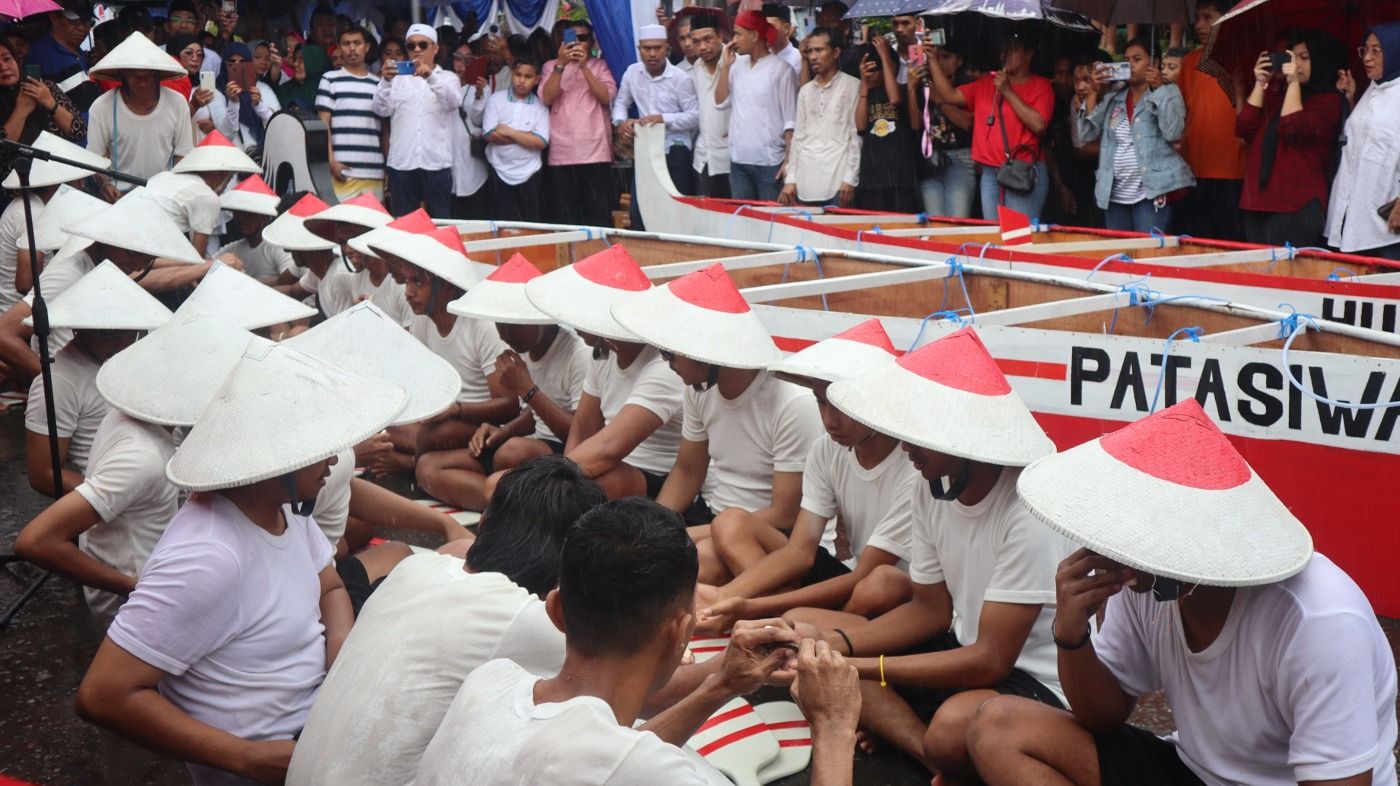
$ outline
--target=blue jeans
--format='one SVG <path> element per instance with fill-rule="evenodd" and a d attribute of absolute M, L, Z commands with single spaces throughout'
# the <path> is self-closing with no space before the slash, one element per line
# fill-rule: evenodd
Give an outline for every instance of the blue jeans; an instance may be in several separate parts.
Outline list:
<path fill-rule="evenodd" d="M 1002 204 L 1011 209 L 1024 214 L 1034 220 L 1040 217 L 1048 194 L 1049 186 L 1049 179 L 1047 167 L 1044 160 L 1036 163 L 1037 178 L 1034 188 L 1029 193 L 1019 193 L 1004 189 L 996 182 L 997 168 L 983 166 L 980 177 L 980 188 L 983 218 L 990 221 L 998 220 L 997 204 Z"/>
<path fill-rule="evenodd" d="M 433 218 L 449 218 L 452 214 L 452 169 L 432 170 L 397 170 L 390 168 L 388 172 L 388 183 L 390 194 L 390 212 L 396 216 L 402 216 L 412 212 L 422 205 Z"/>
<path fill-rule="evenodd" d="M 977 188 L 976 166 L 971 157 L 970 147 L 946 151 L 946 164 L 937 175 L 919 182 L 924 212 L 931 216 L 967 218 L 972 217 Z"/>
<path fill-rule="evenodd" d="M 729 177 L 731 198 L 748 202 L 761 201 L 776 201 L 782 188 L 782 183 L 776 179 L 780 165 L 770 165 L 772 166 L 731 163 Z"/>
<path fill-rule="evenodd" d="M 1146 234 L 1156 229 L 1165 233 L 1171 221 L 1172 206 L 1165 203 L 1160 209 L 1155 206 L 1154 200 L 1145 199 L 1133 204 L 1110 203 L 1105 214 L 1106 227 L 1111 230 L 1132 231 Z"/>

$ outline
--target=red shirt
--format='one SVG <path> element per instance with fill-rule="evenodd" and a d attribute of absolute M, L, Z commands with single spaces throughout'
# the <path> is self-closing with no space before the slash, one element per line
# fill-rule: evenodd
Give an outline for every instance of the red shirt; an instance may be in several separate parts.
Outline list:
<path fill-rule="evenodd" d="M 997 95 L 993 76 L 989 74 L 977 80 L 957 88 L 962 94 L 973 117 L 972 140 L 972 158 L 978 163 L 993 167 L 1001 167 L 1006 158 L 995 99 Z M 1003 100 L 1000 113 L 1006 124 L 1007 140 L 1015 158 L 1032 162 L 1038 161 L 1041 157 L 1040 138 L 1026 128 L 1012 107 Z M 1053 114 L 1054 100 L 1053 84 L 1049 79 L 1033 75 L 1024 82 L 1010 86 L 1020 99 L 1038 112 L 1048 126 Z"/>
<path fill-rule="evenodd" d="M 1291 213 L 1300 210 L 1312 199 L 1318 199 L 1325 208 L 1328 203 L 1329 185 L 1327 170 L 1335 152 L 1341 122 L 1342 96 L 1331 90 L 1304 97 L 1304 109 L 1279 120 L 1276 152 L 1268 187 L 1260 189 L 1259 182 L 1265 133 L 1269 119 L 1280 112 L 1284 97 L 1283 90 L 1271 89 L 1266 92 L 1264 109 L 1246 104 L 1236 120 L 1236 134 L 1247 143 L 1247 152 L 1240 208 L 1247 210 L 1277 213 Z"/>

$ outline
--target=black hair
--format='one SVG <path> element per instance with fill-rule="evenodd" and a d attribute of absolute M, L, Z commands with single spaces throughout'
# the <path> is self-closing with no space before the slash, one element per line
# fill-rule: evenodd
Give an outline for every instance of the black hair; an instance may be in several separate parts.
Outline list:
<path fill-rule="evenodd" d="M 1189 51 L 1183 47 L 1171 47 L 1165 51 L 1163 57 L 1175 57 L 1180 58 L 1185 56 Z"/>
<path fill-rule="evenodd" d="M 582 28 L 586 30 L 591 34 L 594 30 L 593 25 L 587 20 L 579 19 L 577 20 L 567 20 L 565 25 L 560 29 L 575 28 Z"/>
<path fill-rule="evenodd" d="M 167 7 L 167 19 L 176 12 L 189 12 L 198 16 L 198 10 L 195 4 L 192 0 L 171 0 Z"/>
<path fill-rule="evenodd" d="M 511 68 L 512 73 L 517 68 L 524 66 L 534 68 L 537 74 L 541 71 L 541 64 L 532 56 L 526 57 L 517 57 Z"/>
<path fill-rule="evenodd" d="M 1127 50 L 1134 47 L 1141 48 L 1150 58 L 1153 51 L 1151 43 L 1147 38 L 1139 36 L 1128 40 L 1123 47 L 1122 52 L 1126 55 Z"/>
<path fill-rule="evenodd" d="M 368 46 L 372 48 L 376 46 L 375 40 L 365 27 L 358 25 L 349 25 L 340 29 L 337 34 L 336 40 L 338 45 L 341 38 L 347 35 L 360 35 Z"/>
<path fill-rule="evenodd" d="M 1341 42 L 1326 31 L 1295 28 L 1287 31 L 1287 41 L 1290 50 L 1301 44 L 1306 44 L 1311 62 L 1311 75 L 1307 83 L 1302 86 L 1302 92 L 1309 94 L 1316 93 L 1335 92 L 1335 74 L 1346 67 L 1347 56 Z"/>
<path fill-rule="evenodd" d="M 791 23 L 791 12 L 787 5 L 780 3 L 776 3 L 771 2 L 762 4 L 761 13 L 764 17 L 778 18 Z"/>
<path fill-rule="evenodd" d="M 334 9 L 330 5 L 322 4 L 318 4 L 312 11 L 308 19 L 314 20 L 317 16 L 328 15 L 334 17 L 336 16 Z"/>
<path fill-rule="evenodd" d="M 849 11 L 851 7 L 841 0 L 827 0 L 819 6 L 819 12 L 835 11 L 839 13 L 843 19 Z"/>
<path fill-rule="evenodd" d="M 1228 12 L 1233 6 L 1236 0 L 1197 0 L 1194 6 L 1195 10 L 1199 11 L 1201 7 L 1209 7 L 1214 9 L 1221 14 Z"/>
<path fill-rule="evenodd" d="M 561 456 L 550 455 L 533 459 L 506 473 L 499 482 L 482 515 L 478 536 L 465 561 L 474 572 L 500 572 L 518 585 L 542 598 L 559 583 L 561 554 L 566 535 L 586 512 L 606 502 L 606 495 L 596 482 L 584 474 L 574 462 Z"/>
<path fill-rule="evenodd" d="M 568 646 L 586 656 L 631 655 L 648 645 L 671 614 L 692 602 L 698 570 L 697 550 L 678 514 L 646 498 L 635 497 L 608 502 L 585 514 L 565 538 L 560 575 L 559 589 Z"/>
<path fill-rule="evenodd" d="M 108 20 L 97 25 L 91 29 L 91 34 L 95 43 L 100 44 L 109 52 L 126 38 L 130 31 L 124 27 L 119 20 Z"/>
<path fill-rule="evenodd" d="M 844 42 L 840 31 L 834 28 L 825 26 L 817 26 L 805 37 L 809 39 L 814 36 L 822 36 L 826 38 L 830 47 L 839 50 L 844 49 Z"/>

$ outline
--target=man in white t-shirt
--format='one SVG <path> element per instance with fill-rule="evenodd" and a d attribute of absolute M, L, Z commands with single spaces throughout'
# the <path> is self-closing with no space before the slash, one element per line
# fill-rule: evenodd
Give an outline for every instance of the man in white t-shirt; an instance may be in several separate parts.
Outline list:
<path fill-rule="evenodd" d="M 815 403 L 805 390 L 771 376 L 766 369 L 781 357 L 770 335 L 719 264 L 620 301 L 612 310 L 620 324 L 657 348 L 687 389 L 684 394 L 682 440 L 674 467 L 656 499 L 677 512 L 686 511 L 703 488 L 710 511 L 718 518 L 749 515 L 773 527 L 786 530 L 796 521 L 802 492 L 802 469 L 811 445 L 823 431 Z M 725 582 L 732 576 L 710 542 L 709 522 L 699 521 L 691 533 L 701 544 L 701 580 L 710 585 Z"/>
<path fill-rule="evenodd" d="M 448 310 L 461 318 L 494 324 L 497 335 L 508 348 L 493 361 L 500 387 L 520 401 L 520 413 L 504 424 L 481 423 L 465 448 L 428 453 L 420 457 L 415 473 L 421 487 L 436 499 L 470 510 L 482 509 L 491 495 L 488 479 L 493 473 L 512 469 L 535 457 L 563 453 L 572 425 L 590 360 L 588 347 L 572 332 L 552 323 L 551 318 L 530 304 L 524 292 L 525 283 L 541 276 L 540 271 L 518 253 L 460 298 L 448 305 Z"/>
<path fill-rule="evenodd" d="M 1065 783 L 1081 786 L 1200 786 L 1207 784 L 1382 786 L 1396 785 L 1396 669 L 1391 647 L 1364 593 L 1344 571 L 1313 549 L 1310 534 L 1254 472 L 1194 399 L 1188 399 L 1115 432 L 1034 464 L 1023 472 L 1017 490 L 1035 516 L 1084 547 L 1062 561 L 1055 581 L 1059 602 L 1054 627 L 1059 673 L 1071 712 L 996 698 L 978 710 L 968 734 L 968 746 L 979 774 L 988 784 Z M 1162 690 L 1178 731 L 1165 740 L 1126 723 L 1141 695 Z M 1104 620 L 1091 637 L 1091 617 Z"/>
<path fill-rule="evenodd" d="M 862 723 L 871 731 L 950 779 L 971 771 L 964 744 L 967 724 L 980 703 L 1001 693 L 1024 696 L 1058 707 L 1062 703 L 1050 630 L 1055 608 L 1054 578 L 1057 562 L 1071 550 L 1069 543 L 1036 520 L 1017 498 L 1015 488 L 1020 467 L 1055 450 L 970 327 L 944 337 L 855 378 L 839 381 L 828 388 L 829 403 L 853 419 L 900 440 L 914 467 L 923 477 L 913 483 L 910 575 L 914 584 L 912 600 L 874 619 L 821 609 L 795 609 L 787 618 L 817 624 L 825 640 L 851 655 L 864 681 Z"/>
<path fill-rule="evenodd" d="M 244 210 L 231 210 L 232 223 L 241 238 L 220 248 L 220 256 L 229 256 L 237 260 L 245 273 L 263 283 L 272 286 L 293 284 L 300 280 L 301 274 L 290 251 L 263 241 L 262 232 L 272 219 L 268 216 Z"/>
<path fill-rule="evenodd" d="M 423 755 L 415 782 L 424 786 L 467 783 L 484 786 L 526 783 L 631 786 L 659 782 L 689 786 L 726 782 L 714 770 L 678 747 L 717 709 L 736 696 L 752 692 L 791 664 L 800 637 L 780 619 L 739 625 L 723 656 L 722 666 L 687 697 L 640 728 L 633 728 L 648 693 L 666 683 L 680 662 L 693 629 L 693 595 L 698 564 L 694 545 L 685 534 L 679 516 L 649 500 L 625 499 L 607 503 L 585 514 L 565 538 L 558 588 L 545 599 L 546 613 L 565 636 L 566 654 L 558 677 L 543 679 L 507 659 L 494 660 L 476 669 L 464 682 Z M 817 786 L 850 783 L 855 717 L 859 700 L 850 667 L 828 652 L 819 668 L 813 643 L 805 643 L 794 691 L 812 723 L 814 769 L 811 782 Z"/>
<path fill-rule="evenodd" d="M 901 568 L 910 558 L 910 487 L 917 475 L 900 450 L 898 440 L 856 422 L 830 405 L 826 395 L 830 384 L 892 360 L 896 353 L 879 321 L 873 319 L 790 356 L 771 371 L 813 391 L 827 436 L 814 440 L 803 468 L 801 507 L 790 536 L 746 513 L 718 518 L 712 528 L 716 552 L 736 578 L 717 588 L 706 601 L 719 601 L 701 610 L 699 627 L 708 635 L 719 635 L 737 620 L 779 615 L 798 607 L 836 608 L 866 617 L 880 614 L 907 600 L 911 590 L 907 574 Z"/>
<path fill-rule="evenodd" d="M 540 599 L 556 586 L 564 536 L 583 513 L 607 500 L 599 487 L 568 461 L 551 457 L 533 461 L 504 476 L 484 515 L 481 533 L 464 560 L 443 554 L 418 554 L 401 561 L 368 597 L 335 665 L 322 685 L 292 759 L 287 782 L 299 786 L 348 783 L 401 784 L 412 782 L 423 752 L 465 678 L 484 663 L 507 657 L 537 676 L 555 676 L 564 660 L 564 636 L 551 622 Z"/>

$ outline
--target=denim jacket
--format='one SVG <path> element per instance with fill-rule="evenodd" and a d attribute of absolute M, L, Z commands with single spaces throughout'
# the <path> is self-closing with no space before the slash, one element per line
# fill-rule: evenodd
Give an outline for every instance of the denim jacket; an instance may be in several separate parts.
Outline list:
<path fill-rule="evenodd" d="M 1172 145 L 1181 138 L 1185 128 L 1186 110 L 1182 94 L 1175 84 L 1168 84 L 1148 91 L 1134 108 L 1133 140 L 1147 198 L 1152 199 L 1195 184 L 1195 179 L 1189 167 Z M 1101 138 L 1100 156 L 1096 177 L 1095 194 L 1096 202 L 1101 209 L 1108 209 L 1113 184 L 1116 137 L 1105 125 L 1116 109 L 1125 109 L 1128 89 L 1120 89 L 1106 95 L 1089 115 L 1080 114 L 1076 122 L 1081 139 L 1086 142 Z"/>

